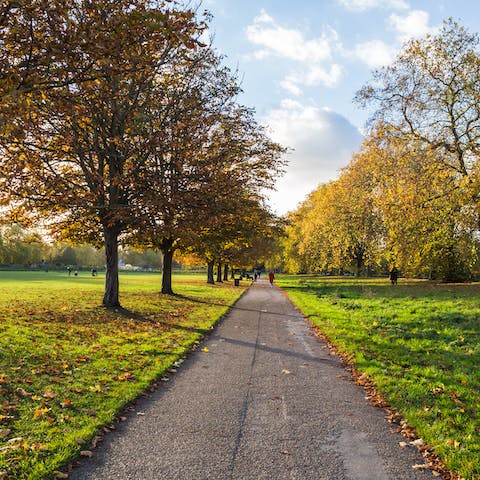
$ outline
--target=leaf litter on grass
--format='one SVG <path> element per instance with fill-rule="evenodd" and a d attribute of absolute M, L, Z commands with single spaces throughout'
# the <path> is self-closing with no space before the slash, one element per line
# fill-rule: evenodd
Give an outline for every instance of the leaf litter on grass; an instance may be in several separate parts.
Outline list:
<path fill-rule="evenodd" d="M 45 480 L 59 474 L 62 465 L 81 451 L 89 451 L 85 446 L 90 442 L 98 442 L 95 435 L 100 426 L 111 423 L 119 410 L 143 391 L 174 363 L 179 361 L 189 347 L 201 337 L 242 292 L 228 286 L 212 289 L 192 277 L 183 279 L 178 288 L 182 293 L 182 299 L 167 299 L 157 294 L 157 288 L 148 287 L 159 276 L 147 275 L 131 275 L 134 286 L 126 285 L 122 298 L 126 310 L 111 311 L 97 306 L 101 299 L 101 286 L 96 284 L 94 290 L 88 285 L 68 299 L 64 290 L 64 278 L 54 276 L 40 289 L 19 288 L 20 284 L 4 283 L 0 272 L 1 300 L 0 313 L 6 312 L 0 325 L 0 433 L 0 471 L 5 478 Z M 13 309 L 7 293 L 8 287 L 17 300 Z M 210 298 L 211 306 L 202 303 Z"/>

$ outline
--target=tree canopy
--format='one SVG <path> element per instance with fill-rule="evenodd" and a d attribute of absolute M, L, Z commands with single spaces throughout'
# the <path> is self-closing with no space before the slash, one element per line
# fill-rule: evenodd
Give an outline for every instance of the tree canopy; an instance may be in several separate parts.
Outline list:
<path fill-rule="evenodd" d="M 1 200 L 14 220 L 40 222 L 58 237 L 105 246 L 107 271 L 104 306 L 119 306 L 118 247 L 121 242 L 153 246 L 172 253 L 178 242 L 188 243 L 203 220 L 210 217 L 215 198 L 230 188 L 250 192 L 254 178 L 259 186 L 272 182 L 279 169 L 282 148 L 269 140 L 262 128 L 254 121 L 252 112 L 235 102 L 239 88 L 234 74 L 221 65 L 221 58 L 200 41 L 208 17 L 175 1 L 113 0 L 55 0 L 51 2 L 16 2 L 3 10 L 0 53 L 3 132 L 1 139 L 0 178 Z"/>
<path fill-rule="evenodd" d="M 480 62 L 479 37 L 450 19 L 437 34 L 409 41 L 392 64 L 375 72 L 372 81 L 360 89 L 355 100 L 365 107 L 373 107 L 368 133 L 361 148 L 337 179 L 313 192 L 291 219 L 286 247 L 294 261 L 288 267 L 305 271 L 351 271 L 358 273 L 371 271 L 385 272 L 394 267 L 400 268 L 404 274 L 427 276 L 448 281 L 466 280 L 478 272 L 477 262 L 479 218 L 479 154 L 480 112 L 479 108 Z"/>

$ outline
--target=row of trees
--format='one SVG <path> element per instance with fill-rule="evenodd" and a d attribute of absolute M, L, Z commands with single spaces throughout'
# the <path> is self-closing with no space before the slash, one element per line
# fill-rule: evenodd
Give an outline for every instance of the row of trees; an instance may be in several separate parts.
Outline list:
<path fill-rule="evenodd" d="M 297 271 L 348 270 L 363 274 L 375 269 L 384 271 L 395 266 L 406 274 L 428 276 L 446 281 L 464 280 L 478 273 L 480 174 L 480 55 L 478 35 L 470 33 L 454 21 L 447 20 L 438 34 L 408 42 L 393 64 L 374 73 L 373 81 L 358 92 L 356 100 L 365 107 L 375 106 L 370 123 L 370 130 L 361 148 L 336 181 L 321 186 L 292 214 L 286 246 L 287 269 Z"/>
<path fill-rule="evenodd" d="M 275 229 L 278 221 L 266 208 L 261 192 L 273 184 L 282 167 L 283 148 L 269 139 L 264 129 L 256 123 L 252 111 L 236 102 L 239 86 L 235 73 L 222 65 L 221 58 L 201 40 L 208 27 L 208 18 L 174 0 L 52 0 L 33 0 L 29 2 L 8 2 L 0 13 L 2 41 L 0 45 L 1 146 L 0 171 L 0 197 L 6 209 L 5 220 L 38 223 L 39 218 L 51 235 L 104 248 L 106 257 L 106 282 L 103 303 L 109 307 L 119 306 L 118 249 L 120 243 L 157 249 L 163 253 L 162 293 L 172 293 L 171 268 L 175 249 L 190 251 L 210 261 L 235 262 L 260 236 L 263 228 Z"/>
<path fill-rule="evenodd" d="M 49 242 L 38 233 L 16 224 L 14 225 L 0 227 L 0 268 L 42 268 L 46 269 L 72 267 L 77 268 L 103 268 L 105 261 L 105 255 L 103 250 L 99 250 L 89 245 L 73 245 L 63 242 Z M 155 269 L 160 270 L 162 266 L 162 259 L 160 253 L 149 249 L 145 250 L 131 249 L 120 249 L 120 261 L 125 265 L 146 269 Z"/>

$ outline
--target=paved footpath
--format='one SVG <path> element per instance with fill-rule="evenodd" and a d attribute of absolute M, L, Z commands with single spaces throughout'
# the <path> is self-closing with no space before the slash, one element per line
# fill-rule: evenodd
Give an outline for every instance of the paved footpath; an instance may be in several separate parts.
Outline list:
<path fill-rule="evenodd" d="M 117 430 L 107 435 L 103 443 L 95 450 L 92 458 L 83 459 L 79 467 L 74 468 L 69 478 L 76 480 L 151 480 L 158 479 L 181 480 L 225 479 L 268 480 L 298 479 L 321 480 L 417 480 L 434 478 L 430 471 L 414 470 L 412 465 L 424 463 L 415 447 L 400 448 L 399 443 L 405 439 L 391 429 L 381 410 L 369 405 L 363 389 L 353 383 L 336 356 L 330 354 L 325 345 L 313 335 L 311 329 L 280 290 L 261 279 L 252 286 L 209 337 L 168 382 L 163 383 L 154 394 L 139 401 L 125 422 L 119 424 Z"/>

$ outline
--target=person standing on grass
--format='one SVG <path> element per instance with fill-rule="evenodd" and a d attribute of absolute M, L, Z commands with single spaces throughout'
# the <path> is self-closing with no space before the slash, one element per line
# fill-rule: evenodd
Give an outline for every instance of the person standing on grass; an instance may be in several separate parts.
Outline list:
<path fill-rule="evenodd" d="M 273 286 L 273 284 L 275 276 L 273 271 L 270 271 L 269 274 L 269 279 L 271 287 Z"/>
<path fill-rule="evenodd" d="M 398 277 L 399 273 L 396 267 L 393 267 L 391 271 L 390 272 L 390 280 L 392 284 L 392 285 L 396 285 L 398 281 Z"/>

